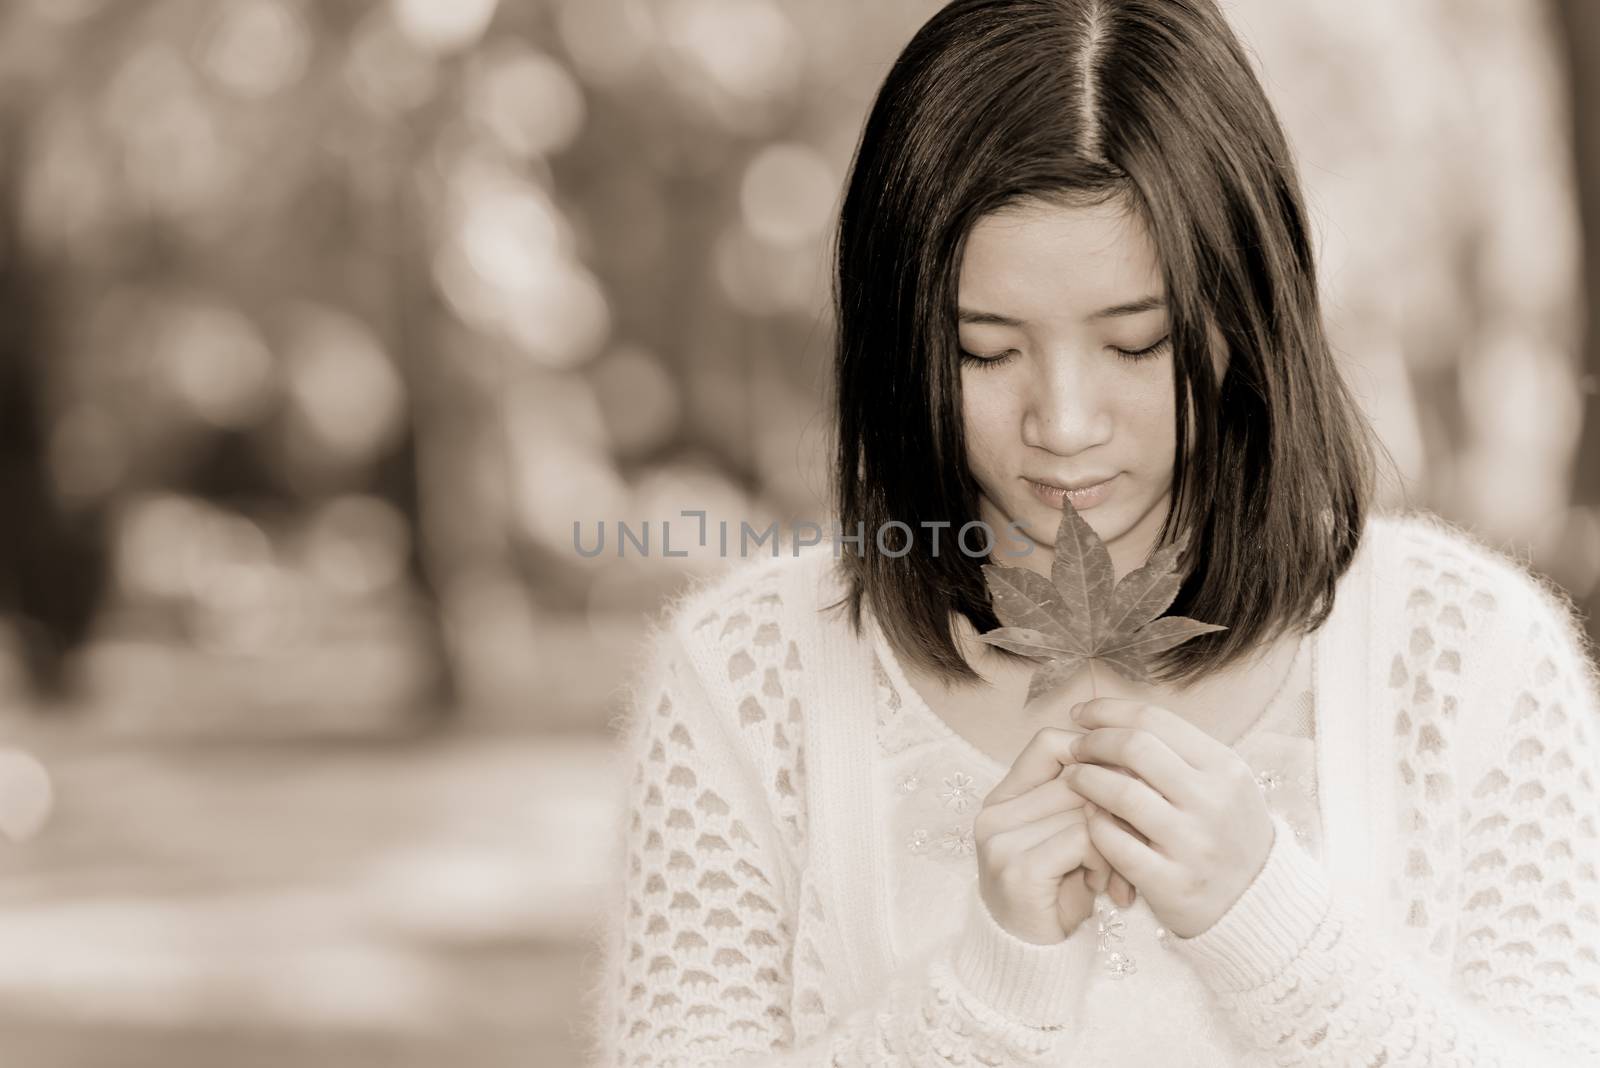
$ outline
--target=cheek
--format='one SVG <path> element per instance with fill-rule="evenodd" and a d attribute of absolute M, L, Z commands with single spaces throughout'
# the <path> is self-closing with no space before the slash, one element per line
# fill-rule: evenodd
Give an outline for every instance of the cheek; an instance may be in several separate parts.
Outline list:
<path fill-rule="evenodd" d="M 1015 436 L 1017 415 L 1015 398 L 1010 391 L 981 383 L 973 383 L 969 375 L 963 382 L 962 417 L 969 455 L 975 459 L 992 456 L 1001 451 L 1008 436 Z"/>
<path fill-rule="evenodd" d="M 1119 433 L 1147 463 L 1171 462 L 1176 443 L 1176 407 L 1170 377 L 1170 370 L 1164 370 L 1159 378 L 1152 377 L 1130 385 L 1121 414 Z M 1167 457 L 1164 462 L 1156 457 Z"/>
<path fill-rule="evenodd" d="M 1125 402 L 1122 412 L 1126 419 L 1137 423 L 1145 434 L 1165 421 L 1170 432 L 1170 425 L 1175 417 L 1175 400 L 1172 386 L 1170 368 L 1163 367 L 1156 373 L 1127 383 L 1123 395 Z"/>

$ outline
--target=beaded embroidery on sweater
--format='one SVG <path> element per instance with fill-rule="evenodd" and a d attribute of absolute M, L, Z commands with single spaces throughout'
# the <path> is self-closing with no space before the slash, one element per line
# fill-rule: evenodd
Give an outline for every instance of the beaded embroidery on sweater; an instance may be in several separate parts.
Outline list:
<path fill-rule="evenodd" d="M 1325 874 L 1282 823 L 1269 862 L 1236 906 L 1209 931 L 1176 947 L 1213 994 L 1212 1012 L 1256 1062 L 1283 1064 L 1600 1064 L 1600 833 L 1600 705 L 1596 668 L 1569 604 L 1513 562 L 1436 520 L 1375 516 L 1365 537 L 1386 568 L 1376 619 L 1393 634 L 1373 686 L 1388 697 L 1370 713 L 1395 739 L 1393 841 L 1374 843 L 1401 856 L 1386 890 L 1399 907 L 1392 939 L 1330 890 Z M 1071 994 L 1088 982 L 1097 942 L 1088 922 L 1058 947 L 1032 947 L 1010 938 L 969 900 L 956 943 L 894 976 L 866 1001 L 842 995 L 827 931 L 883 888 L 859 887 L 859 902 L 829 901 L 814 879 L 814 806 L 828 803 L 806 787 L 804 672 L 828 668 L 803 662 L 810 606 L 784 604 L 782 575 L 814 559 L 762 561 L 685 595 L 664 615 L 622 724 L 628 780 L 617 901 L 604 929 L 591 1029 L 600 1062 L 632 1066 L 744 1064 L 1060 1064 L 1068 1060 L 1079 1026 Z M 947 806 L 969 801 L 973 786 L 954 777 L 930 786 Z M 852 696 L 873 716 L 877 691 Z"/>

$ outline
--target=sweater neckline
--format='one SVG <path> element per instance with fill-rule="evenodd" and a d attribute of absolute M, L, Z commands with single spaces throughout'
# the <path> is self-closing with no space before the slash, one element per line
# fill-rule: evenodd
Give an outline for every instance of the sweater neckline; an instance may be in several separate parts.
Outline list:
<path fill-rule="evenodd" d="M 960 750 L 969 758 L 992 774 L 1003 775 L 1008 768 L 977 746 L 953 728 L 928 705 L 920 693 L 910 683 L 903 671 L 899 660 L 879 625 L 875 615 L 869 609 L 865 614 L 875 657 L 889 679 L 890 685 L 901 701 L 904 714 L 914 714 L 935 730 L 941 737 Z"/>
<path fill-rule="evenodd" d="M 934 730 L 939 736 L 993 775 L 1004 776 L 1009 767 L 981 749 L 936 713 L 909 681 L 893 648 L 870 609 L 864 612 L 875 657 L 887 676 L 904 709 L 903 714 L 915 715 Z M 1229 746 L 1236 749 L 1265 732 L 1264 725 L 1277 720 L 1279 711 L 1285 704 L 1295 701 L 1308 690 L 1315 692 L 1316 644 L 1309 634 L 1302 633 L 1282 685 L 1248 726 Z M 1310 655 L 1310 681 L 1300 685 L 1294 684 L 1300 670 L 1302 659 Z"/>

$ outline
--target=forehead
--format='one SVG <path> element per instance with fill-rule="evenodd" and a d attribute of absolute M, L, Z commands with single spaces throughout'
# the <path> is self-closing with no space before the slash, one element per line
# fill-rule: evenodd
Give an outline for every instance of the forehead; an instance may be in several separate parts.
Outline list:
<path fill-rule="evenodd" d="M 1160 259 L 1139 214 L 1118 200 L 1090 206 L 1067 206 L 1030 200 L 981 218 L 968 235 L 959 278 L 959 304 L 1024 320 L 1088 318 L 1101 309 L 1164 293 Z"/>

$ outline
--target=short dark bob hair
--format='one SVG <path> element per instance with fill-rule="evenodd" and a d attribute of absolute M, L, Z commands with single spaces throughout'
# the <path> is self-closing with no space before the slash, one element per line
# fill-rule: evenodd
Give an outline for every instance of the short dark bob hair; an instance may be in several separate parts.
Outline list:
<path fill-rule="evenodd" d="M 1119 201 L 1138 213 L 1160 253 L 1171 327 L 1175 395 L 1194 405 L 1193 449 L 1186 403 L 1177 404 L 1173 485 L 1157 546 L 1188 532 L 1183 585 L 1170 612 L 1227 626 L 1162 653 L 1152 673 L 1159 682 L 1185 684 L 1248 655 L 1285 632 L 1317 630 L 1330 613 L 1337 581 L 1353 560 L 1372 496 L 1377 441 L 1338 372 L 1319 306 L 1311 239 L 1289 145 L 1243 50 L 1213 0 L 957 0 L 935 13 L 898 56 L 876 96 L 856 147 L 835 236 L 836 398 L 835 510 L 844 531 L 867 530 L 865 545 L 842 550 L 850 618 L 859 633 L 864 601 L 898 652 L 950 681 L 978 678 L 956 645 L 950 612 L 962 612 L 980 633 L 997 626 L 978 560 L 958 551 L 933 554 L 918 536 L 904 557 L 875 552 L 873 534 L 890 522 L 950 521 L 952 532 L 978 517 L 979 490 L 966 464 L 955 292 L 967 235 L 981 217 L 1028 199 L 1074 205 Z M 1207 335 L 1214 327 L 1227 347 L 1227 371 L 1218 382 Z"/>

